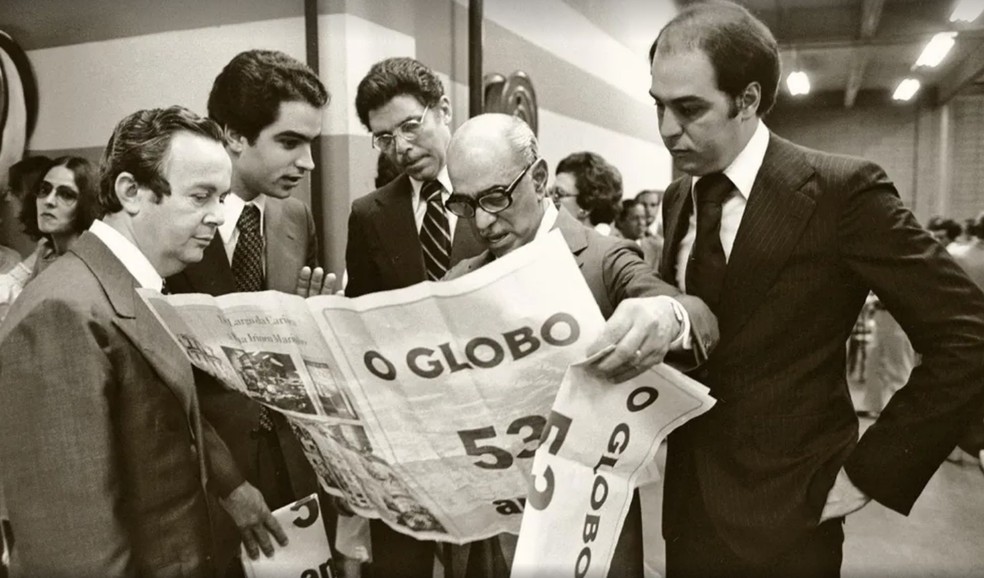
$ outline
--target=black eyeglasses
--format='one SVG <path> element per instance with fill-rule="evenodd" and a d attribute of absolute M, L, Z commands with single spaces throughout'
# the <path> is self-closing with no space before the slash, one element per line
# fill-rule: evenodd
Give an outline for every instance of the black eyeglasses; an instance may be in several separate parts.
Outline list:
<path fill-rule="evenodd" d="M 460 218 L 474 218 L 477 206 L 490 215 L 504 211 L 512 205 L 512 194 L 519 183 L 531 168 L 540 159 L 537 159 L 527 165 L 519 175 L 507 186 L 496 185 L 478 193 L 474 197 L 457 193 L 451 194 L 445 204 L 446 209 Z"/>
<path fill-rule="evenodd" d="M 78 200 L 79 196 L 79 192 L 65 185 L 54 186 L 49 181 L 42 181 L 39 186 L 35 191 L 35 196 L 39 199 L 47 198 L 54 191 L 56 198 L 66 206 L 73 206 Z"/>

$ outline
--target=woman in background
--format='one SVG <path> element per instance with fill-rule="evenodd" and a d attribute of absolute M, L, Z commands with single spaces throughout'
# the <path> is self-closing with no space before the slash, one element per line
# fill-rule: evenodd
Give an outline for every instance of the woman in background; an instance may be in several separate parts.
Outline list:
<path fill-rule="evenodd" d="M 64 156 L 55 159 L 44 173 L 44 177 L 25 195 L 20 215 L 20 220 L 27 235 L 39 242 L 35 252 L 9 272 L 0 276 L 0 321 L 4 318 L 10 305 L 28 282 L 39 274 L 59 256 L 65 253 L 91 224 L 98 214 L 98 203 L 97 199 L 98 177 L 96 170 L 87 159 L 73 156 Z"/>

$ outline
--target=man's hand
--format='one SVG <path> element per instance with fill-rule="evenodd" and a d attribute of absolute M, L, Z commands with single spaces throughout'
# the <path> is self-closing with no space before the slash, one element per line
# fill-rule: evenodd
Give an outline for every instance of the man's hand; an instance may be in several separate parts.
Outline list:
<path fill-rule="evenodd" d="M 268 534 L 273 535 L 281 546 L 286 546 L 288 542 L 287 537 L 279 523 L 272 515 L 261 493 L 248 482 L 244 482 L 234 490 L 225 498 L 220 498 L 220 503 L 233 520 L 241 534 L 243 543 L 250 558 L 254 560 L 258 558 L 260 549 L 268 557 L 273 556 L 274 548 Z"/>
<path fill-rule="evenodd" d="M 613 382 L 618 383 L 631 379 L 662 361 L 670 347 L 681 331 L 681 325 L 674 312 L 672 303 L 668 297 L 629 298 L 620 303 L 606 323 L 601 335 L 587 350 L 588 357 L 604 349 L 613 347 L 612 351 L 594 364 L 595 371 Z"/>
<path fill-rule="evenodd" d="M 325 273 L 321 267 L 317 267 L 312 270 L 309 266 L 304 266 L 299 272 L 295 291 L 297 295 L 305 298 L 320 295 L 331 295 L 335 293 L 336 274 L 332 273 Z"/>
<path fill-rule="evenodd" d="M 859 510 L 869 502 L 870 498 L 866 495 L 853 484 L 842 467 L 838 473 L 833 485 L 827 497 L 826 503 L 821 514 L 820 523 L 832 519 L 846 516 Z"/>

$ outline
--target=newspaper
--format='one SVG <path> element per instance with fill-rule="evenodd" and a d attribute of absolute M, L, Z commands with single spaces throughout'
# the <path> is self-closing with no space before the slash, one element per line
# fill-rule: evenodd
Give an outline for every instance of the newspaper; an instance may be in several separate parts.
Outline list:
<path fill-rule="evenodd" d="M 312 495 L 276 510 L 272 515 L 278 520 L 288 539 L 288 545 L 281 547 L 277 547 L 269 558 L 262 554 L 256 560 L 250 559 L 243 545 L 241 555 L 245 577 L 250 578 L 282 578 L 295 576 L 299 578 L 331 578 L 335 575 L 332 565 L 331 555 L 317 494 Z"/>
<path fill-rule="evenodd" d="M 462 544 L 504 533 L 518 534 L 526 503 L 531 468 L 566 370 L 585 358 L 586 347 L 599 336 L 605 322 L 562 236 L 556 231 L 464 277 L 351 299 L 338 296 L 301 297 L 277 292 L 239 293 L 216 298 L 198 294 L 165 296 L 141 289 L 140 294 L 197 366 L 230 387 L 287 416 L 326 492 L 338 497 L 362 517 L 382 519 L 394 529 L 417 538 Z"/>
<path fill-rule="evenodd" d="M 603 577 L 607 575 L 623 524 L 631 504 L 635 488 L 659 480 L 655 457 L 661 442 L 670 431 L 710 409 L 715 404 L 706 387 L 664 364 L 656 366 L 634 379 L 616 385 L 602 382 L 585 368 L 590 360 L 570 366 L 549 417 L 543 445 L 537 450 L 532 469 L 533 477 L 511 572 L 513 578 L 541 576 Z"/>

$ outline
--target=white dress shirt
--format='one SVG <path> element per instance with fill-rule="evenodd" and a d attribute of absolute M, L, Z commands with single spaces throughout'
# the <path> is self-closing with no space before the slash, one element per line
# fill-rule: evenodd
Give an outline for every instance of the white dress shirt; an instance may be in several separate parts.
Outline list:
<path fill-rule="evenodd" d="M 737 192 L 732 194 L 723 204 L 720 232 L 720 237 L 726 261 L 730 259 L 733 246 L 754 182 L 762 165 L 769 142 L 769 131 L 761 120 L 757 120 L 758 124 L 752 137 L 735 159 L 723 172 L 733 184 Z M 687 234 L 680 242 L 677 255 L 677 285 L 686 292 L 686 267 L 695 240 L 697 219 L 696 210 L 692 210 L 690 216 Z M 694 188 L 700 177 L 693 179 L 691 188 L 692 206 L 697 207 Z"/>
<path fill-rule="evenodd" d="M 150 288 L 160 291 L 163 286 L 163 279 L 143 253 L 128 239 L 115 229 L 97 218 L 90 227 L 89 231 L 99 238 L 113 254 L 117 257 L 127 270 L 137 281 L 142 288 Z"/>
<path fill-rule="evenodd" d="M 265 239 L 265 227 L 264 223 L 266 196 L 262 194 L 258 195 L 248 203 L 236 194 L 228 194 L 225 198 L 223 205 L 224 224 L 217 229 L 223 242 L 228 261 L 231 264 L 239 236 L 238 221 L 246 204 L 252 204 L 260 210 L 260 230 L 261 238 Z M 261 256 L 262 267 L 265 275 L 266 269 L 265 250 Z"/>
<path fill-rule="evenodd" d="M 426 214 L 427 202 L 421 202 L 420 192 L 424 182 L 410 177 L 410 181 L 412 188 L 411 204 L 415 220 L 416 228 L 419 235 Z M 443 166 L 436 180 L 437 180 L 443 185 L 444 189 L 442 193 L 442 202 L 446 202 L 450 196 L 452 189 L 446 166 Z M 456 225 L 458 217 L 449 211 L 445 210 L 448 221 L 450 238 L 453 243 Z"/>

